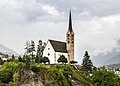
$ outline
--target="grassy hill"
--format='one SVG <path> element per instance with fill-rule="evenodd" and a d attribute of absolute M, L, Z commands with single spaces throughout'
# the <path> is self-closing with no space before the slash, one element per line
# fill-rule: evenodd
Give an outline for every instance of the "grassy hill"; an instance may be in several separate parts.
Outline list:
<path fill-rule="evenodd" d="M 77 72 L 79 71 L 74 69 L 69 65 L 56 65 L 52 66 L 41 64 L 33 63 L 35 64 L 28 65 L 30 64 L 20 63 L 11 62 L 8 62 L 4 63 L 4 64 L 2 68 L 0 68 L 0 78 L 1 84 L 0 86 L 2 85 L 5 86 L 3 85 L 14 86 L 79 86 L 88 85 L 88 86 L 91 84 L 85 80 L 85 77 L 81 74 L 83 73 Z"/>
<path fill-rule="evenodd" d="M 93 73 L 88 73 L 84 71 L 78 69 L 74 69 L 71 65 L 67 64 L 60 65 L 58 64 L 50 66 L 51 65 L 47 65 L 36 63 L 31 63 L 15 62 L 5 62 L 1 68 L 0 69 L 0 86 L 120 86 L 120 76 L 116 75 L 114 72 L 106 70 L 107 69 L 101 68 L 94 68 L 92 72 Z"/>

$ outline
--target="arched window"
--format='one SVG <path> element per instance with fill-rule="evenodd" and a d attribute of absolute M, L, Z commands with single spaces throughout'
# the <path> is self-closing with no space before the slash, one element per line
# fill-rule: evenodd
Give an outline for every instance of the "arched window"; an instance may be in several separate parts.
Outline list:
<path fill-rule="evenodd" d="M 68 41 L 68 45 L 70 42 L 71 41 Z"/>
<path fill-rule="evenodd" d="M 67 34 L 67 37 L 69 37 L 69 34 Z"/>

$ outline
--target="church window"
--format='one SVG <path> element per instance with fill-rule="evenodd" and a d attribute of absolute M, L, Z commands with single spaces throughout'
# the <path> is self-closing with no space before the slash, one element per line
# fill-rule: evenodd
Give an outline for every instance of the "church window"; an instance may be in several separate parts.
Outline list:
<path fill-rule="evenodd" d="M 67 36 L 69 37 L 69 33 Z"/>
<path fill-rule="evenodd" d="M 70 41 L 67 42 L 70 43 Z"/>
<path fill-rule="evenodd" d="M 50 48 L 47 49 L 50 50 Z"/>
<path fill-rule="evenodd" d="M 50 53 L 48 53 L 48 56 L 50 56 Z"/>
<path fill-rule="evenodd" d="M 73 34 L 72 37 L 74 36 Z"/>
<path fill-rule="evenodd" d="M 73 44 L 73 41 L 72 42 Z"/>

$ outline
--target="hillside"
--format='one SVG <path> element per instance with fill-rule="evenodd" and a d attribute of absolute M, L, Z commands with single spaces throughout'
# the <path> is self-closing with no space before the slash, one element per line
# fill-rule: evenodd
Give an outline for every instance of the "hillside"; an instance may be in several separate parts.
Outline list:
<path fill-rule="evenodd" d="M 0 52 L 4 54 L 13 55 L 11 54 L 18 55 L 16 52 L 11 49 L 10 49 L 7 47 L 1 44 L 0 45 Z"/>
<path fill-rule="evenodd" d="M 62 64 L 48 65 L 36 63 L 30 63 L 14 62 L 5 62 L 1 68 L 0 69 L 0 86 L 107 86 L 120 86 L 120 76 L 111 71 L 106 70 L 103 66 L 103 68 L 94 68 L 94 71 L 93 69 L 92 74 L 90 73 L 88 73 L 79 69 L 74 69 L 71 65 L 67 64 Z"/>
<path fill-rule="evenodd" d="M 0 68 L 0 81 L 3 83 L 0 83 L 0 86 L 8 85 L 9 86 L 81 86 L 86 85 L 84 86 L 88 85 L 89 86 L 90 84 L 90 83 L 86 81 L 84 76 L 82 76 L 82 74 L 76 70 L 74 69 L 69 65 L 55 65 L 51 66 L 42 64 L 30 64 L 32 65 L 21 63 L 8 62 L 4 63 L 4 64 L 2 68 Z"/>

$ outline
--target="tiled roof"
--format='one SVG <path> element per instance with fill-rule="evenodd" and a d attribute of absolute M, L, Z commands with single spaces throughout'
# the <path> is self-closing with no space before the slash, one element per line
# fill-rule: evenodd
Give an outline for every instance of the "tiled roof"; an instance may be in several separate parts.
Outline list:
<path fill-rule="evenodd" d="M 67 53 L 66 44 L 67 43 L 59 41 L 53 40 L 51 40 L 49 39 L 50 42 L 53 47 L 53 48 L 55 51 L 56 52 L 60 52 Z"/>

